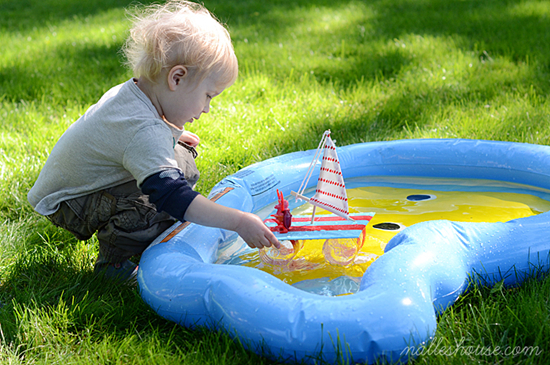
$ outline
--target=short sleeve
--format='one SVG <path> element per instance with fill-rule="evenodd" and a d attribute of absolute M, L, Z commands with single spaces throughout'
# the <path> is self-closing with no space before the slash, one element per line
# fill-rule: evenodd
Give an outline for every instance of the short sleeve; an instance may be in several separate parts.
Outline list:
<path fill-rule="evenodd" d="M 130 141 L 124 153 L 123 161 L 123 165 L 134 177 L 137 181 L 139 187 L 146 178 L 156 173 L 169 169 L 179 169 L 175 158 L 174 151 L 175 139 L 167 126 L 156 124 L 139 130 Z"/>

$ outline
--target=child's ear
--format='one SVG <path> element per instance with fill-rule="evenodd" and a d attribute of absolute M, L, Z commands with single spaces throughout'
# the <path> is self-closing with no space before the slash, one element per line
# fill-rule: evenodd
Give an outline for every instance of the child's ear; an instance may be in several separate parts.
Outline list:
<path fill-rule="evenodd" d="M 170 69 L 170 70 L 167 76 L 167 78 L 168 86 L 171 91 L 175 91 L 176 87 L 180 84 L 186 75 L 187 75 L 188 71 L 186 67 L 181 65 L 177 65 Z"/>

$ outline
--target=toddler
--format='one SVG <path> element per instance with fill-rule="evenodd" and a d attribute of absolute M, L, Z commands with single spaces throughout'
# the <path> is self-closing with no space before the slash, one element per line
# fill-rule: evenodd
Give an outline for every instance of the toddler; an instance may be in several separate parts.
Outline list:
<path fill-rule="evenodd" d="M 124 50 L 135 77 L 111 89 L 63 134 L 53 149 L 28 197 L 32 206 L 56 225 L 68 230 L 80 240 L 88 240 L 96 231 L 99 244 L 99 252 L 94 271 L 126 280 L 135 277 L 137 266 L 128 259 L 139 254 L 161 233 L 178 220 L 236 231 L 251 248 L 279 246 L 279 242 L 258 216 L 216 204 L 192 189 L 199 177 L 194 160 L 199 139 L 195 134 L 184 131 L 184 124 L 191 123 L 209 110 L 210 101 L 233 83 L 238 75 L 238 64 L 227 30 L 201 5 L 185 1 L 172 1 L 164 5 L 154 5 L 136 17 Z"/>

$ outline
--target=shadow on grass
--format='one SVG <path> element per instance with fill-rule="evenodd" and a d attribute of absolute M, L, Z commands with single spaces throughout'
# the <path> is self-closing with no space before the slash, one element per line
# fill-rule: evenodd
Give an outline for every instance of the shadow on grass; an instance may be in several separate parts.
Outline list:
<path fill-rule="evenodd" d="M 413 62 L 412 55 L 395 50 L 380 53 L 370 44 L 389 42 L 407 35 L 457 38 L 456 47 L 467 53 L 472 52 L 485 62 L 500 56 L 515 62 L 532 64 L 531 73 L 527 78 L 502 85 L 506 90 L 514 87 L 513 82 L 518 81 L 526 88 L 532 85 L 541 95 L 550 93 L 550 49 L 546 45 L 550 43 L 550 17 L 540 15 L 523 2 L 507 0 L 486 2 L 471 0 L 456 2 L 437 0 L 414 1 L 410 0 L 373 1 L 366 4 L 352 0 L 333 1 L 323 0 L 274 1 L 270 2 L 248 1 L 225 1 L 213 0 L 204 4 L 234 29 L 258 29 L 258 41 L 268 36 L 275 44 L 292 38 L 293 30 L 304 21 L 301 14 L 306 10 L 320 8 L 336 10 L 347 7 L 369 8 L 369 15 L 355 20 L 329 34 L 312 31 L 310 37 L 322 53 L 339 60 L 311 67 L 317 81 L 323 85 L 334 82 L 343 90 L 355 87 L 359 80 L 382 82 L 393 79 Z M 48 51 L 51 62 L 23 61 L 15 66 L 0 69 L 0 92 L 8 100 L 40 100 L 46 96 L 59 100 L 74 99 L 92 104 L 109 88 L 125 80 L 118 43 L 115 47 L 74 45 L 64 45 Z M 126 0 L 96 2 L 68 0 L 43 2 L 35 0 L 3 3 L 0 7 L 0 11 L 22 21 L 4 20 L 4 28 L 21 30 L 45 22 L 57 22 L 77 16 L 91 15 L 113 8 L 128 6 L 130 2 Z M 366 133 L 372 123 L 378 123 L 379 127 L 389 127 L 386 138 L 391 138 L 395 120 L 400 119 L 413 124 L 419 121 L 418 115 L 429 106 L 411 90 L 409 96 L 399 96 L 385 104 L 382 118 L 365 122 L 363 128 L 355 127 L 360 134 Z M 306 67 L 287 62 L 281 65 L 267 64 L 269 71 L 283 66 L 282 73 L 274 76 L 284 80 L 294 67 L 297 74 L 310 72 L 306 59 Z M 489 99 L 496 88 L 492 84 L 476 85 L 471 83 L 472 98 Z M 467 95 L 468 91 L 448 91 L 433 103 L 443 107 Z M 364 38 L 360 36 L 360 28 L 369 24 L 374 31 Z M 340 40 L 355 41 L 346 52 L 339 46 Z M 279 62 L 276 58 L 267 62 Z M 433 89 L 434 95 L 441 91 Z"/>
<path fill-rule="evenodd" d="M 331 36 L 319 31 L 310 33 L 310 37 L 319 41 L 314 43 L 320 45 L 329 37 L 339 44 L 340 39 L 355 40 L 360 47 L 379 41 L 392 41 L 407 35 L 411 35 L 458 38 L 459 42 L 458 46 L 464 50 L 474 52 L 481 59 L 502 56 L 508 58 L 514 62 L 538 62 L 542 72 L 547 78 L 530 80 L 544 90 L 550 90 L 548 75 L 550 68 L 550 31 L 550 17 L 541 8 L 545 6 L 536 2 L 531 3 L 509 0 L 482 2 L 474 0 L 459 1 L 433 0 L 397 0 L 393 1 L 375 0 L 359 7 L 368 8 L 373 15 L 356 20 L 337 30 Z M 294 28 L 306 20 L 298 15 L 291 15 L 298 10 L 321 8 L 337 10 L 346 7 L 357 6 L 363 3 L 353 0 L 330 1 L 320 0 L 298 0 L 291 3 L 276 1 L 267 3 L 252 1 L 241 2 L 211 1 L 206 4 L 222 19 L 227 20 L 233 28 L 244 28 L 251 27 L 260 31 L 264 28 L 270 30 L 257 38 L 268 37 L 283 42 L 291 38 Z M 352 84 L 361 77 L 372 78 L 380 76 L 384 79 L 396 74 L 408 62 L 399 54 L 393 52 L 385 55 L 371 54 L 364 59 L 355 59 L 349 56 L 345 61 L 351 63 L 342 68 L 337 65 L 332 69 L 326 68 L 316 73 L 321 81 L 329 79 L 337 80 L 345 84 Z M 366 25 L 372 25 L 374 32 L 366 37 L 359 37 L 359 28 Z M 339 47 L 334 47 L 335 53 L 330 56 L 338 56 Z"/>
<path fill-rule="evenodd" d="M 122 42 L 115 47 L 110 47 L 103 45 L 74 45 L 66 44 L 48 50 L 49 54 L 43 55 L 48 61 L 36 65 L 35 60 L 22 60 L 15 66 L 0 68 L 0 95 L 5 95 L 5 99 L 13 102 L 41 100 L 46 100 L 63 105 L 69 100 L 86 104 L 95 103 L 107 90 L 121 82 L 126 81 L 122 76 L 125 70 L 122 64 L 123 60 L 119 52 Z"/>
<path fill-rule="evenodd" d="M 189 358 L 197 354 L 198 362 L 215 363 L 218 358 L 230 359 L 235 363 L 271 364 L 275 363 L 246 350 L 240 343 L 233 341 L 227 333 L 203 328 L 187 329 L 158 316 L 141 298 L 137 286 L 110 280 L 94 275 L 89 265 L 83 265 L 73 247 L 78 243 L 71 235 L 47 223 L 40 234 L 34 233 L 27 239 L 26 250 L 20 252 L 5 273 L 0 283 L 0 318 L 1 340 L 4 347 L 2 356 L 6 356 L 8 347 L 21 357 L 40 359 L 51 359 L 47 352 L 55 352 L 56 346 L 65 349 L 72 346 L 79 347 L 78 353 L 92 362 L 118 361 L 118 356 L 132 356 L 140 353 L 155 358 Z M 44 347 L 49 348 L 44 355 Z"/>
<path fill-rule="evenodd" d="M 487 2 L 472 0 L 461 1 L 429 0 L 418 1 L 406 0 L 389 2 L 380 0 L 375 0 L 374 5 L 379 9 L 380 15 L 377 32 L 379 37 L 385 37 L 389 39 L 398 38 L 406 34 L 411 34 L 441 36 L 460 36 L 464 41 L 463 47 L 478 52 L 479 57 L 483 57 L 483 50 L 487 51 L 489 55 L 498 55 L 510 57 L 515 62 L 521 61 L 528 62 L 529 58 L 547 62 L 545 65 L 548 70 L 550 50 L 546 45 L 550 43 L 550 16 L 543 9 L 546 5 L 536 2 L 527 2 L 511 0 L 491 1 Z M 537 15 L 537 9 L 543 14 Z M 399 13 L 403 16 L 394 16 Z"/>
<path fill-rule="evenodd" d="M 51 25 L 56 25 L 65 20 L 71 20 L 75 17 L 83 17 L 92 16 L 113 9 L 120 8 L 124 8 L 135 2 L 130 0 L 9 0 L 0 2 L 0 30 L 11 32 L 24 32 L 34 28 L 44 27 L 46 24 Z M 139 3 L 144 4 L 148 4 L 154 2 L 151 0 L 140 0 Z"/>

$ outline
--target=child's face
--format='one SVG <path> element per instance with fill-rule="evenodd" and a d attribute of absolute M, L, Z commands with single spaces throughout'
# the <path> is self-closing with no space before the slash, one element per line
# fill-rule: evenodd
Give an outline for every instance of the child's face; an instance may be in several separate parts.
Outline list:
<path fill-rule="evenodd" d="M 176 73 L 174 77 L 167 82 L 172 82 L 173 90 L 166 96 L 168 96 L 162 104 L 162 108 L 165 118 L 171 123 L 182 129 L 185 123 L 192 123 L 195 119 L 199 119 L 202 113 L 209 113 L 210 101 L 216 96 L 222 93 L 226 86 L 217 85 L 216 81 L 218 78 L 216 73 L 211 74 L 199 83 L 191 81 L 187 74 L 180 76 Z"/>

